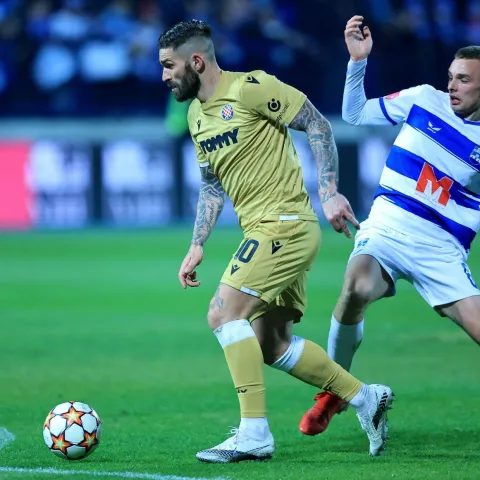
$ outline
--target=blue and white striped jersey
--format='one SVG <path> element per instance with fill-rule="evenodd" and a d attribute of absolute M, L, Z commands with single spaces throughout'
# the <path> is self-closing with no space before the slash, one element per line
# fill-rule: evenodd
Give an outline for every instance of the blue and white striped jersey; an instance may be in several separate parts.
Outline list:
<path fill-rule="evenodd" d="M 403 127 L 396 139 L 389 154 L 384 167 L 369 218 L 403 232 L 410 232 L 431 238 L 432 242 L 442 239 L 454 241 L 464 252 L 466 257 L 475 236 L 480 227 L 480 123 L 467 121 L 455 114 L 450 106 L 449 95 L 428 85 L 423 85 L 404 90 L 387 96 L 367 101 L 363 89 L 363 77 L 366 66 L 366 61 L 349 63 L 343 106 L 343 119 L 358 125 L 384 125 L 404 123 Z"/>

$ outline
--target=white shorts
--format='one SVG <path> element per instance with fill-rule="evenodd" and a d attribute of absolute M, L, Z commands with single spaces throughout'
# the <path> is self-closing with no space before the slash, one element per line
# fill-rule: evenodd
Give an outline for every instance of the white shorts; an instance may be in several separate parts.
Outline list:
<path fill-rule="evenodd" d="M 412 284 L 427 303 L 432 307 L 448 304 L 471 296 L 480 295 L 479 290 L 464 259 L 464 254 L 451 242 L 439 241 L 426 237 L 406 234 L 377 223 L 373 224 L 368 220 L 361 224 L 361 228 L 355 237 L 355 246 L 349 260 L 359 255 L 367 254 L 374 257 L 385 270 L 392 279 L 394 284 L 400 279 L 407 280 Z"/>

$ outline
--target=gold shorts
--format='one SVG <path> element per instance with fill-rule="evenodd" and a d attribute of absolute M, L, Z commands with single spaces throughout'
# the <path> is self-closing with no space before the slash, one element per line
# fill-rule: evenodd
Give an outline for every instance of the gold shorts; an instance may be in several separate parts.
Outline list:
<path fill-rule="evenodd" d="M 261 221 L 251 230 L 246 235 L 230 262 L 222 277 L 221 282 L 245 293 L 256 296 L 266 302 L 265 308 L 257 312 L 250 320 L 255 319 L 278 305 L 293 308 L 299 311 L 301 316 L 305 310 L 307 303 L 306 293 L 307 279 L 307 272 L 313 264 L 320 246 L 321 236 L 318 221 L 301 220 L 289 215 L 285 215 L 276 220 L 267 220 Z"/>

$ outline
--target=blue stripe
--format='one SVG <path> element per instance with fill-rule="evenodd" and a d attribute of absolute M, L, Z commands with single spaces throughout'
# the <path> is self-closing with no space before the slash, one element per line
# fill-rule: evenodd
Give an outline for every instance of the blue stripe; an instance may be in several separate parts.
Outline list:
<path fill-rule="evenodd" d="M 380 97 L 379 100 L 380 106 L 383 113 L 386 119 L 393 125 L 397 125 L 397 121 L 396 123 L 389 115 L 387 111 L 385 106 L 385 102 L 383 97 Z"/>
<path fill-rule="evenodd" d="M 425 163 L 429 164 L 433 170 L 438 181 L 445 177 L 451 178 L 454 182 L 449 191 L 451 200 L 455 201 L 457 205 L 474 210 L 478 212 L 480 209 L 480 196 L 473 193 L 466 189 L 452 178 L 422 158 L 404 149 L 394 145 L 391 150 L 386 162 L 386 166 L 392 170 L 404 176 L 417 181 L 419 178 L 423 167 Z M 465 193 L 477 199 L 477 201 L 464 195 Z"/>
<path fill-rule="evenodd" d="M 435 224 L 455 237 L 468 252 L 472 242 L 476 235 L 475 231 L 444 216 L 432 208 L 417 201 L 413 198 L 407 196 L 396 190 L 384 187 L 379 185 L 375 194 L 375 198 L 381 196 L 387 200 L 401 208 L 423 219 Z"/>
<path fill-rule="evenodd" d="M 454 114 L 459 118 L 466 124 L 472 125 L 475 126 L 480 126 L 480 122 L 476 121 L 471 121 L 467 120 L 459 115 L 460 114 L 456 113 Z"/>
<path fill-rule="evenodd" d="M 410 126 L 428 137 L 451 154 L 455 156 L 477 171 L 480 171 L 480 147 L 461 133 L 455 128 L 434 114 L 417 105 L 413 105 L 406 122 Z M 475 153 L 476 160 L 471 156 Z M 479 152 L 473 152 L 476 148 Z"/>

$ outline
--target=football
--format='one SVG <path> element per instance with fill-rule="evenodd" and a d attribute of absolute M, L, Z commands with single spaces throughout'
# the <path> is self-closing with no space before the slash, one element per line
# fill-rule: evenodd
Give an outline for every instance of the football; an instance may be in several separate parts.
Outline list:
<path fill-rule="evenodd" d="M 45 443 L 52 453 L 64 459 L 73 460 L 78 460 L 84 458 L 92 453 L 98 446 L 100 441 L 102 426 L 100 419 L 97 413 L 87 404 L 75 401 L 69 401 L 58 405 L 50 411 L 44 423 L 43 436 Z"/>

